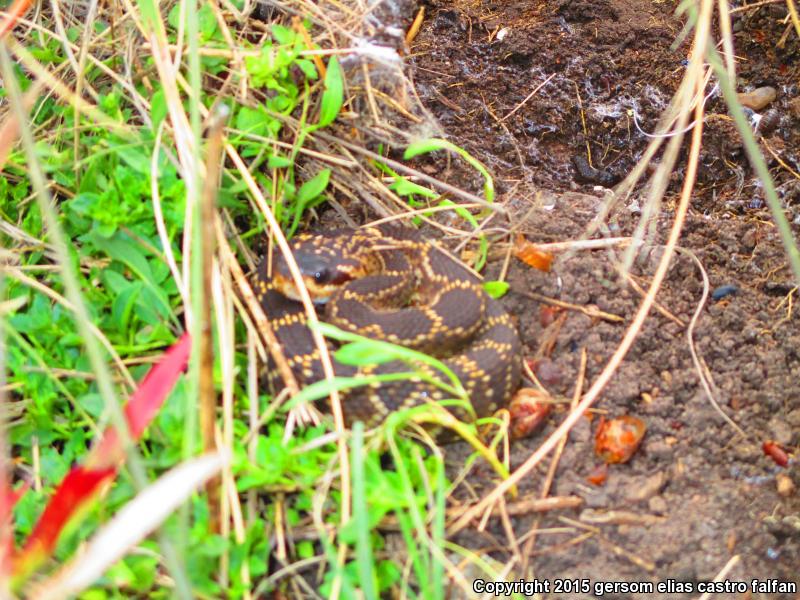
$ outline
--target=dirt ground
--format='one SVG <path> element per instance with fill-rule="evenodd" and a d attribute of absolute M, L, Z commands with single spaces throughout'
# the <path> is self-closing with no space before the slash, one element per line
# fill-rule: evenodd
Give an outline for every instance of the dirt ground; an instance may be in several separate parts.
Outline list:
<path fill-rule="evenodd" d="M 727 581 L 776 580 L 800 583 L 800 491 L 777 492 L 777 480 L 783 474 L 800 488 L 800 461 L 782 469 L 762 453 L 762 441 L 775 440 L 796 456 L 800 439 L 800 317 L 794 305 L 798 299 L 777 233 L 722 100 L 716 94 L 708 100 L 705 142 L 698 184 L 680 244 L 695 253 L 707 271 L 712 289 L 735 285 L 735 292 L 707 303 L 695 331 L 696 345 L 716 383 L 715 394 L 725 412 L 748 433 L 744 440 L 708 403 L 692 361 L 685 331 L 704 289 L 700 272 L 686 254 L 676 258 L 657 300 L 678 322 L 653 310 L 629 355 L 603 393 L 597 409 L 611 416 L 630 414 L 645 420 L 648 429 L 641 449 L 628 464 L 612 466 L 605 485 L 593 486 L 586 478 L 599 462 L 592 451 L 597 420 L 583 420 L 571 435 L 559 463 L 551 494 L 582 496 L 583 508 L 512 518 L 513 536 L 493 521 L 484 533 L 466 531 L 456 540 L 506 565 L 513 557 L 513 544 L 534 526 L 540 528 L 526 574 L 512 569 L 513 577 L 607 581 L 697 582 L 712 580 L 735 554 L 741 559 L 725 577 Z M 604 191 L 625 176 L 641 155 L 659 116 L 676 88 L 686 64 L 687 44 L 672 47 L 684 24 L 674 13 L 677 3 L 648 0 L 476 0 L 460 1 L 428 0 L 425 21 L 409 60 L 417 91 L 449 137 L 486 163 L 495 174 L 500 199 L 514 214 L 511 221 L 534 242 L 577 240 L 602 206 Z M 543 339 L 554 341 L 546 359 L 546 382 L 553 395 L 572 397 L 583 348 L 588 352 L 587 380 L 591 384 L 616 348 L 642 297 L 618 278 L 608 251 L 592 251 L 559 258 L 551 273 L 542 273 L 512 260 L 508 278 L 513 290 L 532 291 L 621 316 L 625 322 L 608 322 L 569 310 L 560 328 L 542 328 L 539 303 L 513 292 L 503 301 L 518 320 L 528 357 L 536 357 Z M 777 4 L 735 13 L 734 27 L 740 92 L 768 84 L 778 90 L 777 99 L 761 112 L 760 134 L 786 166 L 771 158 L 770 166 L 796 236 L 800 236 L 800 178 L 789 170 L 800 171 L 799 44 L 792 30 L 784 40 L 786 5 Z M 641 213 L 636 195 L 609 218 L 612 235 L 631 235 Z M 424 165 L 437 178 L 478 191 L 480 180 L 456 165 Z M 512 447 L 513 467 L 522 463 L 564 416 L 566 409 L 554 413 L 541 433 Z M 665 239 L 681 175 L 677 173 L 659 217 L 656 243 Z M 645 288 L 658 258 L 656 251 L 639 256 L 632 273 Z M 713 594 L 710 598 L 796 598 L 800 595 L 751 592 Z M 576 530 L 565 531 L 564 517 L 579 520 L 596 532 L 575 544 Z M 522 493 L 539 490 L 546 466 L 522 485 Z M 486 491 L 477 472 L 471 483 L 477 495 Z M 688 598 L 699 594 L 665 593 L 649 597 Z M 490 278 L 501 270 L 499 258 L 486 271 Z M 463 458 L 456 450 L 447 456 L 455 465 Z M 645 596 L 619 593 L 606 598 L 640 598 Z M 554 594 L 550 597 L 588 597 L 592 594 Z M 594 169 L 586 165 L 588 145 Z"/>

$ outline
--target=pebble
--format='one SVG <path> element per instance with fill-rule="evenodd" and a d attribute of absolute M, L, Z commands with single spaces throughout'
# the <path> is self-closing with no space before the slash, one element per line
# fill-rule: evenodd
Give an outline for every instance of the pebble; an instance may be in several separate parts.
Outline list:
<path fill-rule="evenodd" d="M 775 109 L 769 109 L 764 114 L 759 124 L 758 132 L 763 136 L 768 136 L 776 130 L 781 125 L 781 113 Z"/>
<path fill-rule="evenodd" d="M 789 497 L 793 495 L 795 491 L 795 486 L 791 478 L 785 474 L 780 473 L 776 477 L 776 486 L 778 494 L 783 497 Z"/>
<path fill-rule="evenodd" d="M 619 181 L 619 177 L 606 170 L 598 169 L 590 165 L 586 157 L 582 155 L 575 155 L 572 160 L 575 170 L 574 180 L 581 183 L 597 184 L 607 188 L 611 187 Z"/>
<path fill-rule="evenodd" d="M 737 94 L 739 102 L 745 107 L 753 110 L 758 111 L 764 108 L 776 99 L 777 95 L 776 89 L 770 86 L 764 86 L 745 93 L 741 93 Z"/>
<path fill-rule="evenodd" d="M 645 448 L 648 456 L 657 460 L 664 461 L 668 461 L 672 459 L 675 452 L 671 445 L 664 440 L 655 439 L 646 444 Z"/>
<path fill-rule="evenodd" d="M 757 232 L 755 228 L 751 228 L 745 232 L 741 239 L 741 244 L 743 248 L 747 251 L 752 251 L 756 247 L 757 239 Z"/>
<path fill-rule="evenodd" d="M 656 496 L 651 498 L 648 502 L 648 507 L 650 511 L 655 514 L 662 515 L 666 514 L 668 511 L 668 506 L 666 502 L 662 496 Z"/>
<path fill-rule="evenodd" d="M 655 474 L 644 479 L 636 478 L 626 486 L 625 495 L 627 501 L 634 502 L 648 500 L 655 496 L 663 487 L 666 483 L 667 477 L 664 471 L 660 471 Z"/>

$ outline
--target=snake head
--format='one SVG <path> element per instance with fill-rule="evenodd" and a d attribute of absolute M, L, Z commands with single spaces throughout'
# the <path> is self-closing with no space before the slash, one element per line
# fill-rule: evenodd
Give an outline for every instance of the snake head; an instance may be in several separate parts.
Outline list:
<path fill-rule="evenodd" d="M 292 252 L 306 287 L 313 302 L 320 304 L 327 302 L 333 294 L 347 282 L 365 275 L 366 271 L 363 261 L 343 256 L 341 248 L 321 245 L 320 236 L 299 235 L 292 242 Z M 287 298 L 297 301 L 301 299 L 287 262 L 283 256 L 277 256 L 273 270 L 273 284 Z"/>

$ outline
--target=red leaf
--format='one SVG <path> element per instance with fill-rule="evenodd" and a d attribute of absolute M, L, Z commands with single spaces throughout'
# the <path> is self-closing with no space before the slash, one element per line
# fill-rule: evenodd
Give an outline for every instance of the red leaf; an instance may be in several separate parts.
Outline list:
<path fill-rule="evenodd" d="M 29 573 L 45 558 L 51 554 L 62 531 L 69 520 L 96 495 L 104 483 L 111 483 L 124 456 L 117 431 L 109 427 L 81 466 L 72 469 L 58 487 L 42 513 L 22 552 L 15 558 L 12 571 L 15 578 L 23 577 Z M 124 410 L 132 438 L 138 439 L 146 427 L 158 411 L 187 365 L 192 341 L 188 334 L 184 334 L 149 371 L 131 397 Z"/>
<path fill-rule="evenodd" d="M 550 271 L 552 261 L 554 257 L 552 253 L 540 249 L 537 245 L 526 240 L 524 236 L 520 234 L 516 239 L 513 248 L 513 252 L 516 257 L 535 269 L 546 272 Z"/>
<path fill-rule="evenodd" d="M 185 333 L 176 343 L 172 345 L 161 359 L 148 373 L 142 381 L 125 408 L 125 412 L 131 434 L 135 439 L 139 438 L 146 427 L 158 411 L 180 376 L 186 369 L 191 348 L 191 339 L 189 334 Z"/>
<path fill-rule="evenodd" d="M 125 407 L 124 411 L 132 439 L 137 440 L 161 407 L 180 376 L 185 370 L 188 363 L 192 340 L 187 332 L 172 346 L 167 351 L 157 364 L 151 368 Z M 122 460 L 123 452 L 117 431 L 113 428 L 109 428 L 99 443 L 94 447 L 85 464 L 97 468 L 111 466 Z"/>
<path fill-rule="evenodd" d="M 65 525 L 76 512 L 93 498 L 101 484 L 112 479 L 116 472 L 116 468 L 110 467 L 103 469 L 87 469 L 80 466 L 71 470 L 60 484 L 45 508 L 22 551 L 14 560 L 13 571 L 16 577 L 31 571 L 40 560 L 52 553 L 56 542 Z"/>
<path fill-rule="evenodd" d="M 5 483 L 4 478 L 0 480 L 0 576 L 8 573 L 10 565 L 10 559 L 14 551 L 12 530 L 10 526 L 12 510 L 17 502 L 29 487 L 28 483 L 23 484 L 17 491 L 13 490 L 10 486 Z"/>
<path fill-rule="evenodd" d="M 0 38 L 1 38 L 14 27 L 17 21 L 27 10 L 32 0 L 16 0 L 6 13 L 5 19 L 0 24 Z"/>
<path fill-rule="evenodd" d="M 4 482 L 0 479 L 0 527 L 9 518 L 16 503 L 31 485 L 27 483 L 23 484 L 17 491 L 13 490 L 10 486 L 2 485 Z"/>

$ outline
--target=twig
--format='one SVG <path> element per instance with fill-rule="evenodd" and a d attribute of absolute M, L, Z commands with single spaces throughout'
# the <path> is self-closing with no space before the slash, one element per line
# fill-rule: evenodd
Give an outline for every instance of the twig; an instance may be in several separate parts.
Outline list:
<path fill-rule="evenodd" d="M 657 300 L 654 304 L 654 308 L 661 314 L 681 327 L 683 329 L 686 325 L 681 319 L 674 315 L 662 305 Z M 642 296 L 644 296 L 645 292 L 642 287 L 638 284 L 630 273 L 626 273 L 625 275 L 628 282 L 635 291 Z"/>
<path fill-rule="evenodd" d="M 598 318 L 612 322 L 622 322 L 625 320 L 623 317 L 602 311 L 594 306 L 582 306 L 563 301 L 533 292 L 521 290 L 513 286 L 510 291 L 528 298 L 564 308 L 581 312 L 593 318 Z"/>
<path fill-rule="evenodd" d="M 410 46 L 418 34 L 423 22 L 425 14 L 425 7 L 421 6 L 415 18 L 407 32 L 405 38 L 405 42 L 407 46 Z"/>
<path fill-rule="evenodd" d="M 212 287 L 212 273 L 214 266 L 215 237 L 214 233 L 215 209 L 219 176 L 221 169 L 221 155 L 223 139 L 223 127 L 228 115 L 229 109 L 225 104 L 219 104 L 217 110 L 212 117 L 209 129 L 209 137 L 201 199 L 201 230 L 197 233 L 203 237 L 202 252 L 202 280 L 200 321 L 199 357 L 199 398 L 200 428 L 203 447 L 205 452 L 216 451 L 215 430 L 217 401 L 214 380 L 214 360 L 211 311 Z M 210 516 L 209 520 L 211 532 L 219 533 L 221 529 L 219 499 L 220 477 L 213 477 L 206 483 L 206 491 L 208 495 Z"/>
<path fill-rule="evenodd" d="M 771 4 L 784 3 L 784 0 L 761 0 L 761 1 L 746 5 L 730 9 L 729 14 L 732 14 L 749 10 L 761 7 L 767 5 Z"/>

